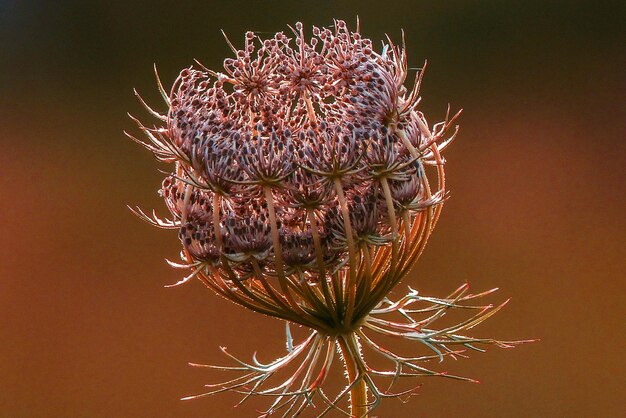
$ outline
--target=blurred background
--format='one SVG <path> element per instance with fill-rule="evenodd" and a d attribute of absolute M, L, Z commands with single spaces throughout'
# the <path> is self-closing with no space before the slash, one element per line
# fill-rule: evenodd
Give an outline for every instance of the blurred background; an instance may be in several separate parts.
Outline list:
<path fill-rule="evenodd" d="M 133 86 L 162 111 L 151 67 L 156 62 L 166 87 L 195 58 L 215 69 L 230 52 L 218 30 L 223 29 L 238 46 L 246 29 L 273 34 L 300 20 L 309 25 L 331 25 L 333 17 L 347 20 L 353 28 L 358 14 L 364 35 L 380 41 L 386 33 L 398 41 L 404 28 L 411 67 L 429 61 L 423 89 L 422 109 L 432 123 L 443 118 L 448 101 L 454 110 L 463 107 L 460 136 L 446 154 L 451 198 L 420 262 L 393 294 L 401 295 L 408 284 L 427 294 L 441 296 L 467 280 L 476 291 L 499 286 L 494 302 L 513 297 L 507 308 L 475 330 L 478 335 L 509 339 L 540 338 L 542 342 L 441 364 L 439 369 L 480 379 L 481 385 L 430 378 L 407 405 L 389 399 L 372 415 L 386 417 L 616 417 L 624 414 L 625 231 L 625 61 L 624 2 L 582 1 L 238 1 L 162 2 L 0 0 L 0 247 L 0 417 L 255 417 L 267 400 L 231 407 L 240 398 L 232 393 L 184 403 L 178 399 L 224 377 L 218 372 L 188 367 L 186 362 L 225 363 L 219 345 L 245 358 L 258 349 L 265 361 L 284 353 L 284 324 L 227 303 L 196 282 L 173 289 L 163 288 L 181 277 L 162 260 L 177 258 L 180 245 L 175 232 L 155 229 L 132 216 L 126 204 L 166 210 L 156 193 L 162 177 L 153 156 L 123 136 L 122 130 L 134 130 L 126 111 L 151 121 L 133 96 Z"/>

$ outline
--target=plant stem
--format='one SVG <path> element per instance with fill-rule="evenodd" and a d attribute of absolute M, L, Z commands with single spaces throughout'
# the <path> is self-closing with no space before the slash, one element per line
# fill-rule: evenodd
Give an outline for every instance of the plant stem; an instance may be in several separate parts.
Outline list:
<path fill-rule="evenodd" d="M 358 379 L 350 391 L 350 410 L 353 418 L 367 418 L 368 414 L 367 397 L 367 386 L 359 371 L 358 364 L 356 357 L 360 355 L 356 346 L 350 340 L 354 338 L 350 335 L 336 338 L 342 353 L 350 385 L 357 379 Z"/>

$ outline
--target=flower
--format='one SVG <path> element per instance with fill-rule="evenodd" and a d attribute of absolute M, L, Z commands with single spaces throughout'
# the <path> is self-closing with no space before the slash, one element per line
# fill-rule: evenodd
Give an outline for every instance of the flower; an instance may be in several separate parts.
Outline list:
<path fill-rule="evenodd" d="M 461 336 L 458 332 L 472 327 L 497 311 L 491 305 L 476 307 L 464 303 L 480 295 L 469 295 L 464 285 L 445 299 L 421 297 L 414 289 L 397 303 L 386 299 L 389 292 L 404 278 L 422 252 L 440 214 L 446 196 L 443 151 L 458 132 L 454 122 L 460 112 L 431 127 L 418 109 L 423 69 L 417 73 L 412 89 L 405 88 L 408 72 L 405 48 L 388 42 L 379 53 L 358 31 L 350 31 L 344 21 L 336 21 L 332 28 L 315 28 L 308 39 L 301 23 L 266 40 L 249 31 L 240 50 L 227 40 L 235 56 L 225 60 L 223 73 L 193 66 L 182 71 L 168 94 L 157 81 L 169 111 L 164 116 L 146 106 L 163 124 L 151 129 L 138 122 L 149 141 L 138 141 L 163 161 L 174 164 L 160 191 L 173 218 L 167 221 L 135 210 L 142 218 L 158 226 L 179 229 L 184 264 L 171 264 L 192 270 L 178 285 L 197 277 L 211 290 L 248 309 L 310 328 L 310 337 L 289 351 L 286 356 L 268 365 L 241 363 L 232 370 L 248 371 L 243 376 L 216 386 L 215 390 L 198 396 L 226 390 L 277 396 L 267 415 L 282 408 L 295 415 L 305 408 L 316 393 L 329 409 L 340 408 L 339 403 L 349 392 L 353 416 L 364 416 L 384 397 L 401 395 L 380 391 L 373 377 L 438 375 L 452 377 L 417 365 L 433 356 L 402 358 L 372 340 L 372 332 L 420 341 L 438 357 L 459 355 L 453 345 L 473 349 L 476 343 L 511 345 L 493 340 Z M 349 386 L 332 400 L 323 392 L 323 384 L 337 347 L 341 351 L 349 378 Z M 453 307 L 479 309 L 475 317 L 454 326 L 435 331 L 429 325 Z M 286 382 L 265 390 L 261 385 L 279 370 L 297 365 L 295 373 Z M 369 367 L 363 347 L 393 363 L 393 369 L 379 372 Z M 405 323 L 382 318 L 390 313 L 401 313 Z M 426 314 L 422 320 L 414 319 L 415 314 Z"/>

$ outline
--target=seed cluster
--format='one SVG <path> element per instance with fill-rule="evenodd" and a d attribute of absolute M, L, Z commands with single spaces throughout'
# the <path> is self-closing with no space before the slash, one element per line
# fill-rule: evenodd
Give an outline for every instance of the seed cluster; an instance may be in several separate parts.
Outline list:
<path fill-rule="evenodd" d="M 137 93 L 139 100 L 161 124 L 150 128 L 135 120 L 148 139 L 144 141 L 129 136 L 151 151 L 161 161 L 174 165 L 159 189 L 172 218 L 164 219 L 133 209 L 141 218 L 159 227 L 178 230 L 184 263 L 169 263 L 192 272 L 175 285 L 197 278 L 216 293 L 255 312 L 286 320 L 287 354 L 265 365 L 255 356 L 247 363 L 222 350 L 236 364 L 232 366 L 193 365 L 241 373 L 184 400 L 230 391 L 246 394 L 241 402 L 254 395 L 275 398 L 262 417 L 280 412 L 282 416 L 298 416 L 315 401 L 323 417 L 332 410 L 347 416 L 366 417 L 385 398 L 404 398 L 418 389 L 391 391 L 399 377 L 437 376 L 465 380 L 472 380 L 427 368 L 423 363 L 461 356 L 464 349 L 482 351 L 482 344 L 507 348 L 526 341 L 507 342 L 463 335 L 505 305 L 480 305 L 475 300 L 493 291 L 470 294 L 466 283 L 445 298 L 425 297 L 414 290 L 393 302 L 388 295 L 419 258 L 438 219 L 446 193 L 443 151 L 457 133 L 446 136 L 460 112 L 430 127 L 418 107 L 423 68 L 417 72 L 412 88 L 404 87 L 408 71 L 404 45 L 396 46 L 388 39 L 379 52 L 358 31 L 350 31 L 343 21 L 336 21 L 332 28 L 313 28 L 312 35 L 306 37 L 301 23 L 266 40 L 249 31 L 240 50 L 227 39 L 235 57 L 226 59 L 220 73 L 199 65 L 183 70 L 167 93 L 156 75 L 159 89 L 169 109 L 164 115 L 152 110 Z M 399 356 L 378 341 L 376 335 L 417 342 L 430 351 L 425 355 Z M 325 384 L 340 351 L 349 385 L 332 396 Z M 435 322 L 455 308 L 470 313 L 470 318 L 439 329 Z M 289 331 L 290 322 L 308 328 L 309 336 L 296 345 Z M 370 364 L 370 355 L 386 362 L 388 367 Z M 349 396 L 350 411 L 343 410 L 342 403 Z"/>
<path fill-rule="evenodd" d="M 281 32 L 266 40 L 248 31 L 242 50 L 230 44 L 235 56 L 224 61 L 223 72 L 216 72 L 203 67 L 183 69 L 169 94 L 162 92 L 170 108 L 165 116 L 157 115 L 167 125 L 151 129 L 143 127 L 151 141 L 145 144 L 160 160 L 175 163 L 174 171 L 164 181 L 160 191 L 173 217 L 172 221 L 151 220 L 159 225 L 178 228 L 185 259 L 198 277 L 219 293 L 249 308 L 282 318 L 310 317 L 306 324 L 321 328 L 319 318 L 345 318 L 346 312 L 371 309 L 400 278 L 415 259 L 433 227 L 437 210 L 432 208 L 444 198 L 442 138 L 455 117 L 430 127 L 418 109 L 421 72 L 417 74 L 413 89 L 404 88 L 408 70 L 404 48 L 390 43 L 377 53 L 369 39 L 349 30 L 343 21 L 336 21 L 333 28 L 313 28 L 312 36 L 306 37 L 301 23 L 297 23 L 288 34 Z M 433 192 L 426 176 L 427 166 L 438 166 L 438 192 Z M 375 295 L 376 301 L 366 300 L 368 295 Z"/>

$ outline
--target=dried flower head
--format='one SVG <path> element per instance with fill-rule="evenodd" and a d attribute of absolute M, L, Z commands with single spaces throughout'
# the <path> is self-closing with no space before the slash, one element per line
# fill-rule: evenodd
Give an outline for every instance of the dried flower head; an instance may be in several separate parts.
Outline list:
<path fill-rule="evenodd" d="M 465 285 L 443 299 L 422 297 L 414 290 L 395 303 L 386 296 L 404 278 L 421 253 L 439 217 L 446 194 L 442 151 L 456 135 L 455 121 L 460 112 L 431 127 L 418 108 L 423 69 L 417 72 L 412 88 L 404 87 L 408 74 L 405 48 L 389 42 L 379 51 L 357 31 L 352 32 L 342 20 L 330 28 L 314 28 L 309 38 L 300 23 L 265 40 L 249 31 L 240 50 L 227 40 L 235 57 L 225 59 L 223 73 L 200 66 L 183 69 L 169 93 L 158 84 L 169 111 L 164 116 L 148 108 L 163 124 L 149 128 L 138 122 L 150 141 L 140 142 L 161 161 L 174 164 L 160 191 L 173 218 L 168 221 L 136 211 L 142 218 L 160 227 L 179 229 L 184 264 L 172 264 L 192 271 L 176 285 L 197 278 L 218 294 L 248 309 L 310 328 L 310 337 L 288 351 L 287 355 L 267 365 L 237 361 L 237 367 L 222 367 L 244 373 L 196 397 L 226 390 L 277 397 L 266 413 L 280 412 L 296 416 L 318 396 L 322 415 L 333 409 L 354 416 L 364 416 L 383 399 L 413 392 L 393 393 L 379 389 L 376 377 L 454 376 L 426 369 L 420 362 L 461 354 L 458 348 L 477 349 L 476 344 L 510 344 L 460 335 L 500 309 L 466 304 L 480 295 L 469 295 Z M 375 333 L 418 341 L 434 353 L 426 356 L 407 358 L 396 355 L 373 340 Z M 322 388 L 337 349 L 341 352 L 350 384 L 340 393 L 330 398 Z M 459 307 L 478 310 L 470 319 L 436 331 L 431 325 L 448 310 Z M 366 353 L 388 360 L 394 366 L 387 370 L 375 370 L 366 363 Z M 290 366 L 294 371 L 289 379 L 276 385 L 263 386 L 275 373 Z M 351 412 L 346 412 L 340 403 L 350 393 Z M 385 319 L 390 314 L 400 314 L 399 319 Z"/>

